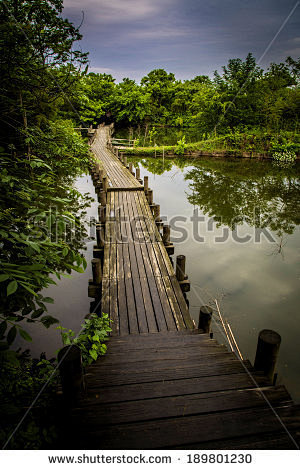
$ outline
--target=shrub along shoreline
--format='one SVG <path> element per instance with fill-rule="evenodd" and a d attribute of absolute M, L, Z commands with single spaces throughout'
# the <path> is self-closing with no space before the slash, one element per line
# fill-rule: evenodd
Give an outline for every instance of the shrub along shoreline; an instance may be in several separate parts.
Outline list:
<path fill-rule="evenodd" d="M 173 158 L 177 156 L 188 157 L 199 157 L 203 156 L 224 157 L 253 158 L 257 158 L 272 159 L 274 152 L 283 152 L 290 151 L 296 154 L 298 160 L 300 157 L 300 134 L 287 135 L 276 137 L 266 133 L 261 135 L 249 134 L 231 134 L 222 136 L 207 140 L 191 143 L 182 143 L 180 140 L 177 145 L 163 146 L 139 147 L 123 147 L 121 151 L 128 155 L 142 156 L 163 156 L 167 158 Z"/>

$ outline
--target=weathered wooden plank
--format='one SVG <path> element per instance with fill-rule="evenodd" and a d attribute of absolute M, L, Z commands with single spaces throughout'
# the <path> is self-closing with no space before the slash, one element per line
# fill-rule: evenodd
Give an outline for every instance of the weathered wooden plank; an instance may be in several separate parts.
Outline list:
<path fill-rule="evenodd" d="M 110 315 L 111 323 L 112 335 L 119 335 L 120 331 L 119 317 L 118 310 L 118 306 L 117 285 L 117 281 L 115 280 L 110 279 L 108 282 L 110 283 L 110 303 L 109 307 L 110 311 L 109 317 Z"/>
<path fill-rule="evenodd" d="M 109 342 L 108 345 L 108 351 L 101 362 L 106 364 L 115 363 L 128 363 L 142 361 L 148 361 L 165 359 L 174 360 L 190 359 L 192 361 L 199 361 L 205 356 L 214 355 L 224 353 L 229 353 L 225 346 L 221 347 L 220 346 L 210 347 L 190 345 L 190 347 L 178 348 L 167 348 L 161 347 L 132 350 L 129 349 L 126 355 L 124 353 L 124 349 L 120 350 L 114 350 L 110 352 Z"/>
<path fill-rule="evenodd" d="M 177 329 L 177 325 L 174 319 L 171 308 L 169 302 L 166 290 L 165 291 L 165 286 L 161 277 L 156 277 L 155 280 L 157 287 L 157 288 L 161 302 L 163 308 L 165 320 L 167 325 L 167 329 L 170 331 L 176 331 Z"/>
<path fill-rule="evenodd" d="M 196 353 L 189 357 L 188 351 L 182 358 L 174 357 L 166 357 L 158 352 L 151 359 L 141 359 L 139 355 L 135 356 L 137 357 L 136 361 L 121 363 L 117 361 L 112 362 L 105 356 L 101 357 L 94 366 L 94 370 L 101 370 L 103 375 L 110 373 L 118 372 L 120 370 L 135 374 L 138 372 L 150 372 L 155 368 L 156 371 L 164 371 L 167 369 L 179 369 L 186 368 L 184 369 L 194 368 L 202 358 L 201 351 L 198 352 L 198 358 Z M 234 353 L 223 351 L 205 355 L 205 366 L 210 366 L 212 371 L 214 370 L 214 366 L 224 362 L 233 363 L 238 361 Z"/>
<path fill-rule="evenodd" d="M 179 305 L 181 310 L 182 315 L 184 319 L 186 327 L 189 329 L 195 329 L 196 326 L 194 322 L 189 313 L 189 311 L 186 302 L 184 298 L 180 287 L 177 280 L 176 276 L 170 276 L 169 278 L 175 294 Z"/>
<path fill-rule="evenodd" d="M 169 277 L 165 277 L 161 280 L 163 281 L 166 292 L 171 308 L 176 325 L 176 326 L 178 330 L 186 328 L 182 314 L 171 284 L 170 281 Z"/>
<path fill-rule="evenodd" d="M 150 333 L 154 333 L 158 332 L 158 326 L 157 324 L 152 301 L 151 296 L 149 285 L 147 279 L 144 277 L 140 277 L 141 288 L 143 297 L 146 315 L 148 327 L 148 329 Z"/>
<path fill-rule="evenodd" d="M 246 388 L 254 388 L 254 383 L 248 375 L 243 372 L 242 373 L 230 374 L 216 376 L 196 377 L 174 380 L 163 380 L 155 382 L 151 382 L 102 387 L 100 394 L 98 390 L 90 389 L 89 384 L 89 380 L 93 381 L 91 376 L 87 374 L 88 396 L 91 399 L 97 399 L 97 403 L 109 403 L 136 400 L 142 400 L 152 398 L 170 397 L 180 395 L 186 395 Z M 256 382 L 261 386 L 268 386 L 267 381 L 259 377 L 254 376 Z"/>
<path fill-rule="evenodd" d="M 126 291 L 124 278 L 122 279 L 118 279 L 117 284 L 118 302 L 119 322 L 120 326 L 119 327 L 119 331 L 120 335 L 128 335 L 129 333 L 128 312 L 126 295 Z"/>
<path fill-rule="evenodd" d="M 109 311 L 110 289 L 110 281 L 107 279 L 103 279 L 102 284 L 102 294 L 101 305 L 102 313 L 108 314 L 109 316 Z"/>
<path fill-rule="evenodd" d="M 216 355 L 216 360 L 212 363 L 199 364 L 195 365 L 187 364 L 187 361 L 179 368 L 176 363 L 171 361 L 166 361 L 162 364 L 153 363 L 151 368 L 145 370 L 139 369 L 139 371 L 125 370 L 118 369 L 105 374 L 104 373 L 104 369 L 100 368 L 102 374 L 98 374 L 98 363 L 95 364 L 93 378 L 90 379 L 90 388 L 100 388 L 106 386 L 128 384 L 151 382 L 160 381 L 164 378 L 164 380 L 173 380 L 197 377 L 205 377 L 215 375 L 215 376 L 228 374 L 245 373 L 243 366 L 238 362 L 226 359 L 221 362 L 217 360 L 219 355 Z M 154 371 L 154 366 L 158 368 Z"/>
<path fill-rule="evenodd" d="M 126 295 L 127 303 L 129 328 L 129 332 L 132 334 L 138 334 L 139 330 L 137 316 L 135 301 L 135 299 L 133 287 L 132 278 L 130 277 L 125 276 Z"/>
<path fill-rule="evenodd" d="M 197 442 L 208 442 L 219 439 L 231 439 L 237 437 L 257 434 L 255 435 L 274 432 L 278 432 L 282 433 L 282 425 L 269 408 L 262 408 L 254 408 L 214 413 L 177 418 L 169 418 L 157 421 L 148 421 L 140 423 L 124 424 L 109 426 L 99 429 L 99 426 L 95 425 L 88 428 L 90 433 L 97 442 L 101 442 L 101 448 L 106 449 L 118 449 L 122 448 L 129 449 L 158 449 L 183 445 L 189 446 L 190 443 Z M 294 415 L 293 424 L 299 426 L 299 420 Z M 85 433 L 85 426 L 81 430 Z"/>
<path fill-rule="evenodd" d="M 99 404 L 96 398 L 87 400 L 82 406 L 73 410 L 73 416 L 89 414 L 89 423 L 93 426 L 100 422 L 103 424 L 111 424 L 130 423 L 175 417 L 176 418 L 199 414 L 215 413 L 222 411 L 228 411 L 251 408 L 266 407 L 266 402 L 265 398 L 274 406 L 291 403 L 290 398 L 287 394 L 284 386 L 264 388 L 262 391 L 251 389 L 231 390 L 198 394 L 184 395 L 143 400 L 106 404 Z"/>

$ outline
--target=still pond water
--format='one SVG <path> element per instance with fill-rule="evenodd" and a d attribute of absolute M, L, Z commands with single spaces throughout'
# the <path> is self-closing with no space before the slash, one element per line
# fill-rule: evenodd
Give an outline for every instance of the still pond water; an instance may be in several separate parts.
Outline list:
<path fill-rule="evenodd" d="M 141 169 L 141 176 L 148 175 L 150 187 L 154 190 L 154 202 L 161 205 L 161 215 L 172 227 L 171 232 L 175 246 L 175 255 L 186 254 L 186 271 L 191 282 L 191 291 L 188 295 L 191 314 L 197 323 L 200 306 L 217 298 L 223 315 L 230 324 L 244 358 L 249 358 L 253 364 L 258 333 L 264 328 L 273 329 L 283 336 L 277 370 L 279 374 L 278 383 L 284 383 L 296 401 L 300 403 L 300 346 L 299 283 L 300 275 L 299 254 L 300 196 L 299 165 L 289 169 L 278 169 L 268 161 L 234 159 L 199 159 L 195 160 L 143 159 L 131 159 Z M 55 304 L 51 306 L 51 313 L 60 319 L 61 324 L 78 332 L 84 316 L 89 312 L 90 300 L 87 295 L 88 280 L 91 276 L 90 262 L 94 242 L 88 241 L 86 254 L 88 267 L 84 274 L 73 273 L 72 279 L 64 279 L 56 286 L 51 286 L 45 294 L 55 298 Z M 53 326 L 50 331 L 41 328 L 39 332 L 31 331 L 34 336 L 33 354 L 45 350 L 50 356 L 61 344 L 57 330 Z M 77 181 L 76 185 L 79 190 L 95 195 L 90 177 L 84 176 Z M 222 343 L 227 343 L 219 324 L 213 323 L 214 336 Z M 88 217 L 97 217 L 97 204 L 93 203 L 88 213 Z"/>

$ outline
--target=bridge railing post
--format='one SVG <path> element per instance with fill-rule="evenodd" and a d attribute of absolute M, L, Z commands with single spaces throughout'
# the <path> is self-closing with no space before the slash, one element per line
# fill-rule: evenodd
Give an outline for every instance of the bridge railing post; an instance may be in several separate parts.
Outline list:
<path fill-rule="evenodd" d="M 148 180 L 148 176 L 144 176 L 144 190 L 147 195 L 148 189 L 149 191 Z"/>
<path fill-rule="evenodd" d="M 202 306 L 201 308 L 200 306 L 199 318 L 198 329 L 201 330 L 201 333 L 210 333 L 211 321 L 212 321 L 213 309 L 209 306 Z"/>
<path fill-rule="evenodd" d="M 266 376 L 273 381 L 275 368 L 280 346 L 281 342 L 281 336 L 277 332 L 268 329 L 264 329 L 259 333 L 256 353 L 254 365 L 254 369 L 258 371 L 263 371 Z"/>
<path fill-rule="evenodd" d="M 79 347 L 75 345 L 70 345 L 62 348 L 58 353 L 58 365 L 60 373 L 62 389 L 63 393 L 66 403 L 72 405 L 79 397 L 81 393 L 84 389 L 84 380 L 82 362 L 81 351 Z"/>
<path fill-rule="evenodd" d="M 108 185 L 108 181 L 106 176 L 103 176 L 102 181 L 102 187 L 104 192 L 106 193 L 107 191 Z"/>

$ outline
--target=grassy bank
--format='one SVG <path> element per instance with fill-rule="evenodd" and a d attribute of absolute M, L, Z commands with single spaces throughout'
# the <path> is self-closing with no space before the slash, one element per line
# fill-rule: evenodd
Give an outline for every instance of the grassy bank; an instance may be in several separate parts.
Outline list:
<path fill-rule="evenodd" d="M 207 140 L 191 143 L 184 143 L 179 141 L 177 145 L 167 146 L 137 147 L 124 149 L 125 154 L 136 155 L 152 156 L 156 154 L 157 156 L 180 155 L 193 155 L 218 154 L 226 156 L 262 157 L 271 157 L 273 153 L 288 150 L 292 151 L 300 156 L 300 134 L 290 133 L 286 132 L 279 135 L 274 135 L 267 133 L 241 133 L 229 134 Z"/>

